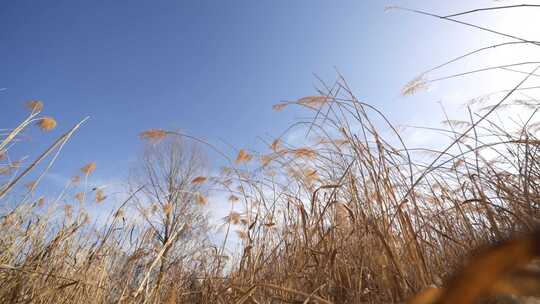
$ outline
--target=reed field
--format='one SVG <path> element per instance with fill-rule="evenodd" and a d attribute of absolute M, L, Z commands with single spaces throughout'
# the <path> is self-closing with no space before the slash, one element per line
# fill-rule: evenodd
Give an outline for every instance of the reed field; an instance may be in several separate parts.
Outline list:
<path fill-rule="evenodd" d="M 481 76 L 484 71 L 504 70 L 518 74 L 520 80 L 471 101 L 463 109 L 466 119 L 454 120 L 449 117 L 436 132 L 444 142 L 439 148 L 410 146 L 400 129 L 369 101 L 359 100 L 338 70 L 335 81 L 318 81 L 318 91 L 308 92 L 304 98 L 276 103 L 271 111 L 301 110 L 304 115 L 270 140 L 265 151 L 238 149 L 234 154 L 222 150 L 213 143 L 175 130 L 140 130 L 139 139 L 145 148 L 128 181 L 121 201 L 113 202 L 107 188 L 89 187 L 100 163 L 79 164 L 80 170 L 54 197 L 43 194 L 42 182 L 80 128 L 86 128 L 86 118 L 69 127 L 48 112 L 46 102 L 35 100 L 2 106 L 2 111 L 10 111 L 10 107 L 26 106 L 29 114 L 16 126 L 1 125 L 0 154 L 0 303 L 407 303 L 534 303 L 540 296 L 540 135 L 540 100 L 534 97 L 540 86 L 535 85 L 540 63 L 517 57 L 513 65 L 496 65 L 433 78 L 433 71 L 444 73 L 446 67 L 496 48 L 511 48 L 523 44 L 539 47 L 539 43 L 492 30 L 494 37 L 504 37 L 508 42 L 486 46 L 449 61 L 414 78 L 419 71 L 411 71 L 411 80 L 400 93 L 410 99 L 436 82 L 442 85 L 449 79 L 466 82 L 469 75 Z M 46 132 L 56 128 L 65 132 L 42 151 L 29 151 L 33 158 L 13 159 L 26 132 L 34 127 Z M 213 228 L 207 213 L 210 201 L 219 197 L 232 207 L 219 225 L 224 237 L 217 242 L 211 238 Z M 511 107 L 520 109 L 527 117 L 502 126 L 500 115 Z M 113 211 L 94 219 L 88 209 L 105 204 L 116 206 Z M 302 145 L 286 142 L 289 132 L 299 132 L 306 139 Z M 483 8 L 480 14 L 490 10 L 537 9 L 536 5 Z M 457 16 L 442 16 L 420 11 L 410 12 L 457 23 Z M 218 168 L 207 168 L 210 154 L 225 165 Z M 481 26 L 460 23 L 472 30 L 489 31 Z M 240 247 L 230 245 L 239 239 Z M 459 16 L 478 13 L 472 10 Z"/>

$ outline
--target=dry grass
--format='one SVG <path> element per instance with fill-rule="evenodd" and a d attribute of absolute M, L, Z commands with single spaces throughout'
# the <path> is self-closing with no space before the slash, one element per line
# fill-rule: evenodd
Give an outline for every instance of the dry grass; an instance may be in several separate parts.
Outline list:
<path fill-rule="evenodd" d="M 295 147 L 283 137 L 268 143 L 269 151 L 259 154 L 242 149 L 232 158 L 219 151 L 229 165 L 217 176 L 200 175 L 193 170 L 182 186 L 189 186 L 195 208 L 205 208 L 208 202 L 206 190 L 229 192 L 229 201 L 235 208 L 223 220 L 227 235 L 222 245 L 195 244 L 190 254 L 176 255 L 170 252 L 186 249 L 192 236 L 187 223 L 172 225 L 179 208 L 172 200 L 158 202 L 142 201 L 145 185 L 133 190 L 104 223 L 90 220 L 86 205 L 107 202 L 107 193 L 101 188 L 87 190 L 88 180 L 97 167 L 95 162 L 81 167 L 85 178 L 74 177 L 57 198 L 45 198 L 38 195 L 39 182 L 80 123 L 60 137 L 33 162 L 12 160 L 9 156 L 16 140 L 34 121 L 44 130 L 55 128 L 56 120 L 40 114 L 44 107 L 43 102 L 31 101 L 27 105 L 31 112 L 21 124 L 3 135 L 0 144 L 0 284 L 0 303 L 392 303 L 403 302 L 415 294 L 409 303 L 472 303 L 480 298 L 508 294 L 519 296 L 538 296 L 540 271 L 535 268 L 540 254 L 539 218 L 540 214 L 540 140 L 536 137 L 538 101 L 529 102 L 530 118 L 513 131 L 498 128 L 493 116 L 504 102 L 513 103 L 511 98 L 533 71 L 511 90 L 497 93 L 500 98 L 488 110 L 474 114 L 469 122 L 450 122 L 444 132 L 452 137 L 451 143 L 439 151 L 408 147 L 394 126 L 373 106 L 359 101 L 341 76 L 332 84 L 321 83 L 319 94 L 276 105 L 274 109 L 280 111 L 294 106 L 303 108 L 312 118 L 295 123 L 289 130 L 303 130 L 312 144 Z M 156 148 L 171 137 L 194 140 L 214 151 L 215 147 L 206 142 L 176 132 L 156 129 L 143 132 L 139 136 Z M 429 71 L 405 87 L 403 94 L 410 95 L 429 83 Z M 243 243 L 240 251 L 233 255 L 226 250 L 229 233 L 235 230 Z M 29 188 L 19 187 L 26 176 L 48 158 L 49 162 Z M 155 218 L 164 223 L 163 236 L 158 235 Z M 91 193 L 96 199 L 87 201 Z"/>

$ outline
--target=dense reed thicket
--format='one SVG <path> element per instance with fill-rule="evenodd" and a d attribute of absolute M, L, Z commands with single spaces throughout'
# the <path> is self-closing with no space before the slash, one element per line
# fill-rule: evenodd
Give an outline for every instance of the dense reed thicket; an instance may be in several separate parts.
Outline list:
<path fill-rule="evenodd" d="M 270 143 L 266 153 L 241 150 L 234 159 L 218 151 L 228 165 L 216 176 L 204 175 L 194 155 L 217 148 L 206 142 L 174 131 L 151 130 L 140 133 L 150 150 L 165 148 L 143 166 L 143 175 L 104 222 L 89 218 L 86 206 L 106 201 L 107 193 L 102 189 L 86 189 L 96 167 L 95 162 L 84 166 L 79 177 L 74 177 L 56 199 L 41 197 L 39 184 L 61 150 L 81 124 L 77 125 L 64 134 L 33 162 L 12 160 L 9 155 L 17 146 L 17 139 L 33 124 L 46 131 L 56 127 L 55 119 L 42 115 L 43 104 L 35 100 L 28 104 L 31 113 L 20 125 L 3 133 L 0 149 L 0 303 L 377 303 L 400 302 L 430 285 L 441 286 L 463 265 L 470 252 L 486 244 L 534 231 L 540 220 L 540 122 L 536 117 L 540 102 L 532 98 L 525 102 L 517 97 L 536 73 L 537 65 L 528 63 L 522 81 L 491 95 L 492 104 L 477 111 L 471 110 L 468 121 L 450 121 L 438 132 L 452 141 L 440 149 L 409 147 L 396 127 L 375 107 L 357 99 L 341 75 L 331 84 L 322 83 L 317 95 L 278 104 L 273 109 L 279 112 L 289 107 L 302 107 L 309 116 L 295 123 L 287 130 L 305 134 L 306 143 L 296 147 L 281 136 Z M 234 209 L 223 219 L 226 237 L 222 244 L 213 244 L 205 236 L 207 221 L 203 212 L 209 198 L 218 191 L 225 191 Z M 526 120 L 514 129 L 502 129 L 494 114 L 508 104 L 530 110 Z M 409 95 L 431 82 L 426 74 L 407 85 L 403 93 Z M 243 241 L 240 250 L 231 256 L 226 244 L 233 232 Z M 38 177 L 31 184 L 25 179 L 30 173 Z M 190 142 L 189 151 L 174 143 Z"/>

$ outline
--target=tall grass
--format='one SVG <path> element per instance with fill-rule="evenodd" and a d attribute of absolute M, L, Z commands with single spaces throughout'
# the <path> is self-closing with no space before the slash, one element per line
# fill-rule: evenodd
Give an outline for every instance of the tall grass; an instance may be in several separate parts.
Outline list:
<path fill-rule="evenodd" d="M 529 234 L 538 227 L 540 215 L 540 140 L 537 136 L 540 124 L 535 117 L 539 104 L 536 99 L 524 103 L 514 97 L 531 75 L 536 76 L 536 68 L 523 75 L 523 80 L 507 90 L 493 94 L 498 100 L 489 108 L 470 113 L 470 121 L 449 121 L 439 133 L 451 138 L 451 142 L 439 150 L 409 147 L 399 131 L 377 108 L 358 99 L 340 74 L 334 83 L 322 83 L 317 95 L 278 104 L 273 109 L 279 111 L 301 106 L 309 118 L 292 124 L 287 132 L 303 132 L 307 141 L 298 146 L 286 141 L 286 134 L 268 143 L 268 152 L 258 153 L 242 149 L 234 158 L 218 151 L 229 165 L 217 176 L 193 176 L 192 186 L 210 185 L 213 190 L 230 192 L 229 201 L 236 207 L 223 219 L 227 235 L 221 244 L 200 246 L 188 256 L 165 262 L 173 242 L 181 247 L 184 228 L 172 230 L 167 240 L 156 241 L 156 229 L 148 219 L 157 208 L 140 208 L 136 214 L 128 207 L 139 198 L 144 187 L 133 189 L 103 223 L 89 218 L 86 205 L 100 203 L 107 198 L 103 189 L 88 190 L 86 185 L 97 167 L 93 162 L 82 168 L 82 176 L 71 180 L 55 200 L 40 197 L 38 184 L 61 150 L 81 124 L 74 126 L 31 163 L 13 161 L 9 156 L 22 132 L 34 122 L 44 131 L 57 125 L 52 118 L 40 115 L 44 104 L 36 101 L 29 103 L 30 115 L 4 135 L 0 144 L 0 171 L 3 175 L 0 190 L 0 302 L 7 303 L 376 303 L 401 302 L 429 286 L 449 286 L 428 295 L 428 300 L 416 298 L 414 303 L 428 303 L 438 297 L 444 303 L 468 302 L 497 282 L 498 290 L 519 294 L 536 295 L 538 285 L 496 281 L 515 267 L 524 266 L 540 253 L 538 235 Z M 501 129 L 494 116 L 506 103 L 530 108 L 530 117 L 514 129 Z M 141 138 L 156 146 L 171 136 L 194 140 L 213 150 L 218 150 L 207 142 L 172 131 L 151 130 L 141 133 Z M 429 71 L 406 86 L 403 93 L 410 96 L 430 82 Z M 21 185 L 30 172 L 48 159 L 44 171 L 38 174 L 38 180 L 26 188 Z M 237 233 L 242 242 L 241 250 L 232 256 L 226 249 L 231 233 Z M 520 239 L 508 241 L 469 260 L 469 254 L 479 248 L 521 235 Z M 197 192 L 194 202 L 204 206 L 209 198 Z M 461 275 L 455 273 L 466 266 Z"/>

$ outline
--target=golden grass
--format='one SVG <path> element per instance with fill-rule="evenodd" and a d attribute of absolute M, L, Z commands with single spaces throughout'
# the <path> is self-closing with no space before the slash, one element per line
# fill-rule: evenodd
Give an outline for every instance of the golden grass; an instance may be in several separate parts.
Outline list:
<path fill-rule="evenodd" d="M 86 189 L 97 166 L 93 161 L 80 169 L 85 178 L 73 177 L 57 197 L 46 198 L 39 193 L 39 178 L 29 183 L 28 174 L 48 159 L 51 167 L 59 151 L 81 124 L 61 136 L 33 162 L 12 160 L 9 155 L 21 133 L 34 122 L 43 130 L 51 130 L 57 125 L 53 118 L 41 115 L 43 102 L 29 101 L 30 116 L 0 138 L 0 303 L 404 303 L 477 303 L 507 296 L 518 302 L 525 296 L 540 297 L 540 231 L 540 140 L 537 135 L 538 122 L 534 121 L 539 102 L 513 102 L 508 98 L 522 86 L 522 81 L 512 90 L 492 95 L 502 97 L 490 107 L 471 114 L 471 121 L 448 121 L 441 133 L 451 136 L 451 143 L 439 151 L 409 147 L 395 127 L 374 106 L 359 101 L 340 75 L 333 84 L 322 83 L 318 94 L 274 106 L 274 111 L 297 106 L 309 113 L 309 119 L 297 122 L 289 130 L 303 130 L 311 144 L 296 147 L 281 137 L 268 144 L 268 150 L 260 154 L 241 149 L 235 157 L 230 157 L 207 142 L 172 131 L 156 129 L 138 134 L 156 150 L 173 138 L 190 139 L 223 156 L 226 166 L 215 177 L 199 171 L 194 167 L 171 167 L 170 160 L 190 158 L 180 152 L 158 159 L 158 167 L 145 167 L 155 188 L 166 193 L 166 197 L 156 195 L 145 185 L 127 190 L 127 199 L 116 203 L 102 188 Z M 203 212 L 187 212 L 212 208 L 208 201 L 211 192 L 224 193 L 231 207 L 221 226 L 225 228 L 225 239 L 218 245 L 198 240 L 209 231 L 192 229 L 196 219 L 204 216 Z M 514 130 L 504 130 L 498 127 L 492 115 L 505 102 L 532 109 L 531 116 Z M 93 195 L 95 203 L 110 202 L 118 206 L 108 217 L 100 221 L 90 218 L 84 199 Z M 428 72 L 407 85 L 402 93 L 410 96 L 430 83 Z M 236 252 L 227 243 L 235 232 L 242 243 Z M 173 184 L 172 177 L 178 169 L 191 173 Z M 157 180 L 167 176 L 167 189 L 161 189 Z M 251 162 L 255 155 L 261 166 Z"/>

